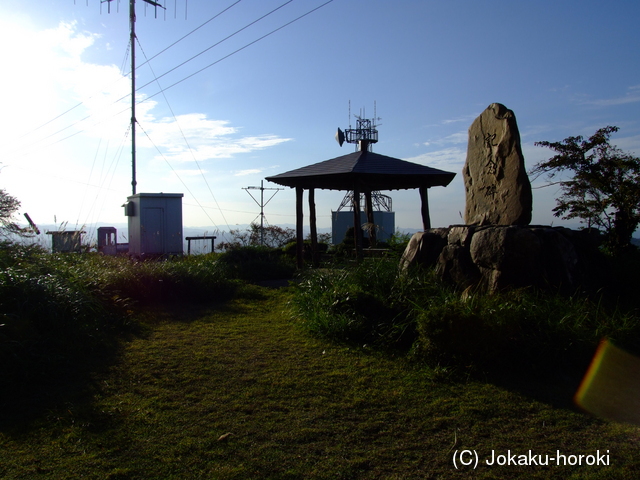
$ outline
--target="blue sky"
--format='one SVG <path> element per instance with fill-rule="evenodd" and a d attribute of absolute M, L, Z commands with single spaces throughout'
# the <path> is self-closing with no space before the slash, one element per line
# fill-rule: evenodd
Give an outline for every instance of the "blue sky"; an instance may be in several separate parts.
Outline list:
<path fill-rule="evenodd" d="M 465 200 L 462 176 L 469 124 L 490 104 L 499 101 L 516 113 L 527 167 L 552 156 L 550 151 L 532 145 L 539 140 L 557 141 L 572 135 L 588 136 L 607 124 L 621 127 L 612 141 L 624 150 L 640 155 L 639 1 L 554 1 L 334 0 L 321 7 L 327 0 L 166 0 L 167 12 L 157 14 L 137 0 L 137 14 L 138 104 L 137 192 L 182 192 L 184 225 L 209 231 L 252 222 L 260 209 L 242 187 L 259 185 L 265 177 L 352 152 L 353 145 L 339 146 L 334 139 L 336 129 L 349 127 L 348 110 L 373 118 L 374 101 L 380 118 L 377 152 L 458 173 L 450 187 L 430 189 L 431 216 L 434 227 L 460 223 Z M 126 221 L 121 206 L 131 192 L 129 118 L 128 1 L 112 2 L 110 15 L 98 0 L 36 0 L 0 4 L 0 56 L 3 105 L 0 133 L 2 144 L 0 186 L 23 202 L 20 213 L 27 212 L 39 224 L 68 222 L 68 228 Z M 397 228 L 421 228 L 418 191 L 393 191 Z M 533 223 L 578 226 L 552 216 L 558 187 L 535 188 Z M 269 224 L 295 223 L 294 190 L 279 191 L 265 210 Z M 345 192 L 317 191 L 318 226 L 330 228 L 330 212 L 338 207 Z M 321 8 L 256 42 L 251 43 L 317 7 Z M 228 7 L 226 11 L 193 33 L 189 33 Z M 252 22 L 284 4 L 281 8 L 248 27 Z M 246 28 L 220 44 L 214 45 L 242 28 Z"/>

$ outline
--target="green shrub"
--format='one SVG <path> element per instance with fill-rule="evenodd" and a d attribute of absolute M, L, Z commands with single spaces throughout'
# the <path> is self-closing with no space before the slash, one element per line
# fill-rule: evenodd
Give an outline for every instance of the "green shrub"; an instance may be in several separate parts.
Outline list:
<path fill-rule="evenodd" d="M 411 342 L 414 331 L 407 317 L 408 312 L 406 306 L 396 300 L 397 292 L 391 288 L 397 276 L 397 263 L 382 259 L 371 259 L 351 268 L 337 269 L 320 269 L 307 271 L 302 279 L 295 288 L 293 303 L 302 325 L 312 333 L 331 338 L 363 344 L 370 343 L 385 347 L 398 347 Z"/>
<path fill-rule="evenodd" d="M 58 369 L 63 365 L 84 361 L 114 347 L 119 334 L 137 328 L 133 315 L 136 303 L 195 302 L 225 300 L 233 296 L 238 282 L 227 277 L 227 270 L 214 254 L 171 259 L 163 261 L 133 261 L 126 257 L 112 257 L 95 254 L 51 254 L 38 247 L 5 244 L 0 244 L 0 360 L 5 380 L 15 381 Z"/>
<path fill-rule="evenodd" d="M 283 254 L 281 249 L 277 249 L 263 246 L 248 246 L 230 249 L 219 256 L 219 263 L 224 272 L 227 277 L 250 281 L 255 281 L 288 278 L 292 277 L 295 270 L 295 266 L 292 259 Z"/>
<path fill-rule="evenodd" d="M 3 366 L 1 375 L 6 383 L 23 382 L 30 378 L 46 375 L 64 365 L 69 365 L 78 359 L 99 356 L 114 345 L 115 334 L 131 327 L 131 320 L 124 307 L 116 302 L 105 302 L 87 285 L 82 282 L 75 265 L 67 259 L 33 248 L 3 245 L 0 249 L 0 256 L 3 268 L 0 273 L 0 361 Z"/>
<path fill-rule="evenodd" d="M 415 272 L 398 275 L 397 260 L 363 261 L 352 268 L 310 271 L 296 288 L 293 303 L 302 324 L 313 333 L 338 340 L 377 344 L 384 347 L 395 346 L 407 347 L 412 357 L 434 366 L 472 367 L 474 371 L 490 372 L 527 371 L 547 371 L 560 365 L 581 365 L 590 358 L 599 341 L 606 337 L 628 350 L 640 353 L 640 318 L 635 310 L 612 309 L 606 302 L 596 301 L 584 295 L 569 297 L 527 289 L 517 290 L 491 295 L 478 293 L 465 296 L 438 281 L 433 272 Z"/>
<path fill-rule="evenodd" d="M 292 258 L 295 258 L 297 254 L 297 241 L 293 241 L 286 244 L 282 249 L 282 253 Z M 311 241 L 306 239 L 303 243 L 303 252 L 305 260 L 311 260 Z M 329 245 L 326 243 L 317 243 L 317 252 L 321 254 L 327 253 L 329 249 Z"/>

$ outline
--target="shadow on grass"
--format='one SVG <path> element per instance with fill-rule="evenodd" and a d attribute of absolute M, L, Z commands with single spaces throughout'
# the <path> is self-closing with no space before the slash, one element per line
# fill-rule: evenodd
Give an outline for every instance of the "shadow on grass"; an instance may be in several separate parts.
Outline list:
<path fill-rule="evenodd" d="M 167 322 L 190 323 L 201 319 L 213 311 L 226 313 L 230 315 L 243 313 L 249 309 L 253 300 L 263 299 L 265 295 L 261 287 L 247 285 L 238 289 L 233 297 L 202 301 L 157 303 L 140 306 L 134 316 L 135 320 L 126 331 L 115 334 L 106 342 L 83 346 L 71 351 L 30 352 L 21 359 L 19 371 L 0 373 L 0 433 L 19 434 L 42 423 L 67 419 L 72 423 L 81 418 L 91 418 L 91 427 L 96 428 L 104 422 L 103 428 L 108 428 L 109 417 L 93 411 L 93 398 L 101 389 L 100 382 L 108 370 L 119 362 L 125 345 L 133 339 L 149 337 L 153 332 L 154 326 Z M 240 301 L 231 302 L 232 298 Z"/>
<path fill-rule="evenodd" d="M 0 432 L 18 434 L 36 424 L 41 420 L 46 421 L 57 420 L 60 416 L 72 414 L 78 408 L 90 404 L 92 396 L 96 390 L 95 383 L 100 374 L 117 361 L 121 347 L 115 342 L 111 345 L 92 350 L 85 355 L 54 359 L 49 359 L 45 362 L 38 363 L 38 359 L 34 359 L 19 372 L 8 378 L 3 378 L 3 387 L 0 396 Z"/>
<path fill-rule="evenodd" d="M 486 377 L 486 381 L 504 389 L 518 393 L 530 398 L 549 405 L 555 408 L 576 411 L 580 411 L 573 400 L 592 358 L 583 357 L 574 359 L 570 364 L 564 364 L 548 365 L 533 371 L 523 368 L 519 371 L 512 370 L 508 372 L 494 372 Z"/>

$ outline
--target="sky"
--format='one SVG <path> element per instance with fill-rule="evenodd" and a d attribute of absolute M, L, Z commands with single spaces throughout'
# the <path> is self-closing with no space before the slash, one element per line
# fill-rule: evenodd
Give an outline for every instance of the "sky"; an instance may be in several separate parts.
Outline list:
<path fill-rule="evenodd" d="M 527 169 L 552 156 L 552 151 L 533 145 L 538 141 L 558 141 L 576 135 L 588 137 L 607 124 L 620 127 L 611 142 L 627 152 L 640 155 L 640 4 L 637 0 L 599 1 L 395 0 L 161 0 L 167 10 L 157 10 L 136 0 L 136 93 L 137 193 L 183 193 L 183 224 L 209 232 L 259 221 L 260 207 L 245 188 L 259 185 L 266 177 L 350 153 L 354 145 L 339 146 L 334 138 L 337 128 L 355 127 L 355 114 L 378 119 L 379 142 L 373 147 L 375 152 L 457 173 L 450 186 L 430 189 L 430 208 L 433 227 L 463 223 L 465 196 L 462 176 L 469 125 L 490 103 L 500 102 L 516 114 Z M 0 120 L 0 187 L 22 202 L 19 214 L 27 213 L 36 222 L 89 230 L 99 224 L 125 224 L 122 205 L 131 192 L 129 1 L 102 3 L 98 0 L 33 0 L 0 4 L 0 89 L 3 99 Z M 534 180 L 533 224 L 580 226 L 553 216 L 558 187 L 545 187 L 544 179 Z M 265 191 L 267 223 L 274 225 L 295 224 L 295 191 L 288 189 Z M 390 191 L 398 229 L 421 229 L 420 199 L 417 191 Z M 327 229 L 346 192 L 316 191 L 318 226 Z M 280 187 L 265 181 L 266 188 Z"/>

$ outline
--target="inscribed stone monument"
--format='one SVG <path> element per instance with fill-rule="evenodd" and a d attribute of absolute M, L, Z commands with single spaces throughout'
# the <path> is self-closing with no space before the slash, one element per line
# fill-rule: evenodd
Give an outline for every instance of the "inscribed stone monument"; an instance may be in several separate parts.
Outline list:
<path fill-rule="evenodd" d="M 463 172 L 466 193 L 465 224 L 470 225 L 527 225 L 531 222 L 532 204 L 532 195 L 530 183 L 526 172 L 521 148 L 520 137 L 514 113 L 501 104 L 493 103 L 473 122 L 469 129 L 467 157 Z"/>

